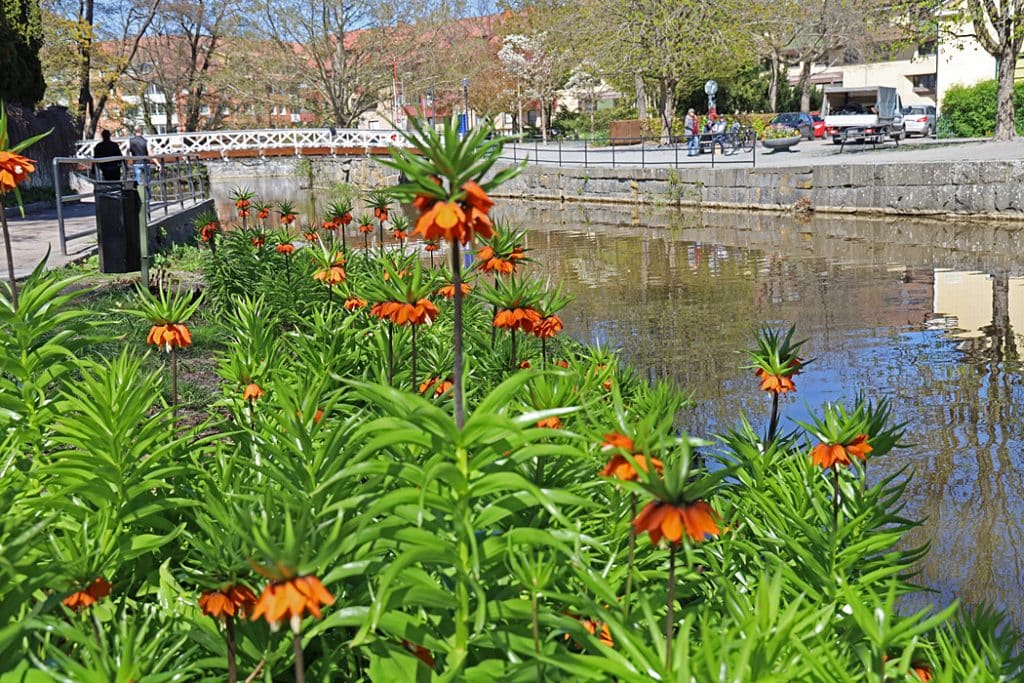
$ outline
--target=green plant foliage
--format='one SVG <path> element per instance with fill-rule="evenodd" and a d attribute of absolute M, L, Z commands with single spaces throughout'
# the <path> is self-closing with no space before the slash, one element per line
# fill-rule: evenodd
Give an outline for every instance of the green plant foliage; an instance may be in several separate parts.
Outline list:
<path fill-rule="evenodd" d="M 994 134 L 997 109 L 997 84 L 995 80 L 987 80 L 969 86 L 959 85 L 951 86 L 945 93 L 941 108 L 942 114 L 936 128 L 940 137 L 990 137 Z M 1014 105 L 1016 129 L 1019 135 L 1024 133 L 1024 83 L 1016 83 L 1014 90 Z"/>
<path fill-rule="evenodd" d="M 721 437 L 689 436 L 678 427 L 692 403 L 681 387 L 644 381 L 610 351 L 523 330 L 492 335 L 496 307 L 535 305 L 547 316 L 568 303 L 556 286 L 542 282 L 531 259 L 520 259 L 516 276 L 477 272 L 463 301 L 466 409 L 462 430 L 452 417 L 454 304 L 436 291 L 451 275 L 395 248 L 345 251 L 335 229 L 306 246 L 284 231 L 254 245 L 255 232 L 225 225 L 217 255 L 200 251 L 206 293 L 199 299 L 181 287 L 141 294 L 138 314 L 152 321 L 203 319 L 214 389 L 205 403 L 175 410 L 163 397 L 162 353 L 147 348 L 145 327 L 125 324 L 129 313 L 70 291 L 74 281 L 39 269 L 26 281 L 18 311 L 0 297 L 0 506 L 0 680 L 35 681 L 437 681 L 915 681 L 926 668 L 939 681 L 1011 681 L 1022 675 L 1019 635 L 998 612 L 949 605 L 910 613 L 900 599 L 915 592 L 914 566 L 929 548 L 910 542 L 918 523 L 901 512 L 910 472 L 867 478 L 863 462 L 823 470 L 810 456 L 819 440 L 842 442 L 869 434 L 875 457 L 892 457 L 902 435 L 885 402 L 826 407 L 815 423 L 763 440 L 744 415 Z M 641 508 L 706 509 L 713 524 L 653 543 L 649 528 L 633 529 Z M 373 301 L 429 301 L 438 310 L 430 325 L 392 325 L 346 299 L 360 295 Z M 793 333 L 765 330 L 747 367 L 786 373 L 800 350 Z M 323 254 L 344 253 L 346 277 L 337 294 L 314 278 Z M 239 587 L 260 597 L 225 615 L 211 612 L 209 598 Z M 296 609 L 275 610 L 277 596 L 297 586 Z M 513 229 L 493 243 L 495 251 L 516 248 Z M 87 600 L 100 579 L 110 587 Z"/>

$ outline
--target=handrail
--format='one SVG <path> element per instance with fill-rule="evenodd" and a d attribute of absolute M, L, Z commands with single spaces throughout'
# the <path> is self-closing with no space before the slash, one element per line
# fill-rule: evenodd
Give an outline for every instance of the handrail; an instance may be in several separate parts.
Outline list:
<path fill-rule="evenodd" d="M 92 184 L 94 191 L 69 194 L 58 191 L 56 201 L 60 250 L 62 255 L 67 255 L 67 242 L 94 234 L 94 229 L 70 235 L 66 233 L 64 218 L 64 205 L 70 202 L 97 197 L 96 189 L 119 187 L 123 189 L 135 188 L 137 176 L 147 187 L 146 216 L 151 219 L 154 211 L 162 209 L 165 216 L 169 215 L 171 205 L 178 203 L 183 211 L 186 201 L 198 202 L 210 197 L 210 187 L 201 162 L 197 155 L 159 153 L 146 156 L 70 157 L 55 157 L 52 162 L 54 177 L 59 177 L 60 166 L 69 166 L 69 173 Z M 82 168 L 97 168 L 101 164 L 115 162 L 121 163 L 122 179 L 109 181 L 81 173 Z M 152 173 L 154 165 L 158 173 Z"/>
<path fill-rule="evenodd" d="M 757 136 L 747 136 L 745 131 L 720 134 L 698 133 L 698 155 L 690 156 L 687 141 L 675 135 L 665 144 L 660 137 L 634 136 L 609 140 L 607 144 L 597 144 L 586 139 L 576 141 L 553 138 L 546 142 L 524 136 L 511 136 L 506 143 L 500 158 L 504 161 L 542 166 L 596 168 L 667 168 L 736 166 L 757 167 Z M 725 149 L 725 153 L 716 153 L 716 149 Z M 721 143 L 715 138 L 722 134 Z"/>
<path fill-rule="evenodd" d="M 407 147 L 403 132 L 396 129 L 380 129 L 376 130 L 352 129 L 298 128 L 292 129 L 217 130 L 159 134 L 145 137 L 150 155 L 173 154 L 216 153 L 226 156 L 233 151 L 254 151 L 260 153 L 270 150 L 292 149 L 296 155 L 301 155 L 304 150 L 326 150 L 333 155 L 339 150 L 385 148 L 391 146 Z M 76 143 L 76 153 L 80 156 L 90 156 L 99 140 L 85 140 Z M 128 138 L 113 139 L 124 152 L 128 153 Z"/>

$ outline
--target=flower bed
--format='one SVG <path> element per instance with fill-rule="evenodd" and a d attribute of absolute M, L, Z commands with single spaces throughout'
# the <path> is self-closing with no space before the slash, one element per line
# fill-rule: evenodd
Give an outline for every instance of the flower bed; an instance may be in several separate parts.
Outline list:
<path fill-rule="evenodd" d="M 238 220 L 227 226 L 206 216 L 196 228 L 207 243 L 202 297 L 173 286 L 139 291 L 131 308 L 152 327 L 130 339 L 78 305 L 62 276 L 38 270 L 24 287 L 19 306 L 0 301 L 5 465 L 0 476 L 3 620 L 0 624 L 0 671 L 27 671 L 60 680 L 488 680 L 904 680 L 1010 679 L 1019 672 L 1014 635 L 988 613 L 951 619 L 955 608 L 902 616 L 896 606 L 924 549 L 907 546 L 914 523 L 899 516 L 906 476 L 866 480 L 872 459 L 897 456 L 901 433 L 884 401 L 825 406 L 816 421 L 791 428 L 782 412 L 809 360 L 792 331 L 762 330 L 747 357 L 752 391 L 764 392 L 767 430 L 761 435 L 740 415 L 735 430 L 712 442 L 688 436 L 675 425 L 690 401 L 680 387 L 645 381 L 608 351 L 565 339 L 559 312 L 571 303 L 532 260 L 523 232 L 492 222 L 490 192 L 511 174 L 486 179 L 501 144 L 477 130 L 462 140 L 451 130 L 421 133 L 417 157 L 398 152 L 393 162 L 410 181 L 367 196 L 368 215 L 353 220 L 351 205 L 333 205 L 323 217 L 300 217 L 290 203 L 271 208 L 242 188 L 235 195 Z M 191 320 L 198 310 L 218 329 L 220 393 L 195 427 L 180 422 L 176 381 L 164 398 L 164 374 L 143 364 L 158 355 L 172 379 L 194 354 Z M 95 343 L 124 347 L 104 360 L 88 357 Z"/>

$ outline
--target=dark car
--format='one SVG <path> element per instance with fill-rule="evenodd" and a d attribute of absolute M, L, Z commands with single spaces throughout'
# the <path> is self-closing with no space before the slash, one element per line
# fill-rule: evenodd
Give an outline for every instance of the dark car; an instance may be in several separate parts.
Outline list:
<path fill-rule="evenodd" d="M 809 114 L 801 112 L 788 112 L 776 115 L 770 122 L 773 125 L 781 125 L 790 127 L 799 131 L 802 136 L 809 140 L 814 140 L 814 122 L 812 118 Z"/>

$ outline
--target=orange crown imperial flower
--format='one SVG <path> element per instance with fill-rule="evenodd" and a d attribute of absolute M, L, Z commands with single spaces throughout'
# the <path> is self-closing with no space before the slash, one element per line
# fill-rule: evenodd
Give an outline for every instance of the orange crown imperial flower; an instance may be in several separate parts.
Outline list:
<path fill-rule="evenodd" d="M 681 543 L 684 532 L 694 542 L 703 542 L 708 535 L 717 536 L 721 533 L 717 522 L 718 516 L 708 503 L 701 501 L 689 503 L 673 504 L 660 501 L 649 502 L 631 523 L 637 535 L 647 530 L 653 543 L 657 544 L 664 538 L 675 544 Z"/>
<path fill-rule="evenodd" d="M 553 416 L 539 420 L 536 424 L 536 427 L 540 428 L 555 429 L 561 429 L 562 423 L 558 416 Z"/>
<path fill-rule="evenodd" d="M 223 623 L 227 617 L 235 617 L 244 618 L 246 614 L 251 613 L 257 602 L 257 597 L 251 589 L 241 583 L 216 591 L 204 591 L 197 601 L 203 613 L 217 619 Z"/>
<path fill-rule="evenodd" d="M 109 595 L 111 586 L 109 582 L 103 577 L 96 577 L 93 582 L 83 589 L 72 593 L 62 601 L 64 605 L 74 610 L 79 611 L 89 607 L 105 596 Z"/>
<path fill-rule="evenodd" d="M 270 208 L 264 208 L 258 211 L 257 216 L 260 219 L 267 219 L 270 215 Z"/>
<path fill-rule="evenodd" d="M 296 214 L 285 214 L 280 217 L 280 223 L 284 225 L 289 225 L 294 222 L 296 218 Z"/>
<path fill-rule="evenodd" d="M 539 338 L 551 338 L 563 330 L 563 324 L 560 318 L 556 315 L 551 315 L 542 318 L 533 328 L 533 334 Z"/>
<path fill-rule="evenodd" d="M 243 400 L 253 401 L 264 395 L 265 391 L 256 383 L 250 383 L 243 389 Z"/>
<path fill-rule="evenodd" d="M 388 220 L 388 210 L 389 209 L 385 208 L 378 207 L 374 209 L 374 216 L 383 222 Z"/>
<path fill-rule="evenodd" d="M 493 248 L 489 246 L 485 246 L 477 252 L 477 259 L 485 264 L 489 261 L 494 258 L 494 252 Z"/>
<path fill-rule="evenodd" d="M 345 270 L 340 265 L 334 265 L 329 268 L 323 269 L 317 272 L 313 275 L 314 279 L 321 281 L 329 286 L 333 286 L 344 282 L 346 278 Z"/>
<path fill-rule="evenodd" d="M 437 293 L 441 296 L 447 299 L 453 299 L 455 295 L 455 288 L 453 284 L 448 284 L 440 288 Z M 463 296 L 468 295 L 471 290 L 471 286 L 465 283 L 460 283 L 460 288 Z"/>
<path fill-rule="evenodd" d="M 349 296 L 345 301 L 343 305 L 346 311 L 353 311 L 365 307 L 367 304 L 366 300 L 356 296 Z"/>
<path fill-rule="evenodd" d="M 191 335 L 187 325 L 180 323 L 168 323 L 160 325 L 153 325 L 147 337 L 147 344 L 162 347 L 166 352 L 170 352 L 174 348 L 186 348 L 191 345 L 192 341 Z"/>
<path fill-rule="evenodd" d="M 361 223 L 359 226 L 359 233 L 373 233 L 374 228 L 371 224 L 367 223 Z"/>
<path fill-rule="evenodd" d="M 494 201 L 490 198 L 479 184 L 471 180 L 463 184 L 461 188 L 467 195 L 464 201 L 466 205 L 483 213 L 488 214 L 490 209 L 494 206 Z"/>
<path fill-rule="evenodd" d="M 455 202 L 439 202 L 435 203 L 418 218 L 414 232 L 421 235 L 427 240 L 445 239 L 450 241 L 461 238 L 466 220 L 466 215 L 461 206 Z"/>
<path fill-rule="evenodd" d="M 505 309 L 498 312 L 495 316 L 493 322 L 493 326 L 497 328 L 510 329 L 517 329 L 529 333 L 540 319 L 538 311 L 528 307 L 525 308 L 519 308 Z"/>
<path fill-rule="evenodd" d="M 860 434 L 847 444 L 833 444 L 819 443 L 812 451 L 812 464 L 819 465 L 826 470 L 839 464 L 848 466 L 852 463 L 851 456 L 857 457 L 864 461 L 874 449 L 868 442 L 869 436 L 865 434 Z"/>
<path fill-rule="evenodd" d="M 409 324 L 418 325 L 426 323 L 431 324 L 438 314 L 438 310 L 433 303 L 426 299 L 420 299 L 414 304 L 402 302 L 382 302 L 374 305 L 371 309 L 371 314 L 399 325 Z"/>
<path fill-rule="evenodd" d="M 353 221 L 353 217 L 350 212 L 346 212 L 337 219 L 339 223 L 343 226 L 347 226 Z"/>
<path fill-rule="evenodd" d="M 295 248 L 293 244 L 287 243 L 285 244 L 278 244 L 276 247 L 276 252 L 284 254 L 290 254 L 294 252 Z"/>
<path fill-rule="evenodd" d="M 265 242 L 265 237 L 259 236 L 252 239 L 251 242 L 254 247 L 260 248 L 264 246 Z"/>
<path fill-rule="evenodd" d="M 22 155 L 6 151 L 0 151 L 0 193 L 5 193 L 12 190 L 18 185 L 25 181 L 35 169 L 34 161 Z"/>
<path fill-rule="evenodd" d="M 304 233 L 304 238 L 309 242 L 319 242 L 319 235 L 314 231 L 309 231 Z"/>
<path fill-rule="evenodd" d="M 289 618 L 291 630 L 297 634 L 300 630 L 302 619 L 306 612 L 317 618 L 321 617 L 321 606 L 332 605 L 336 599 L 329 593 L 316 576 L 307 575 L 280 581 L 272 582 L 265 587 L 256 604 L 251 619 L 256 620 L 262 617 L 268 622 L 272 630 L 276 631 L 285 618 Z"/>
<path fill-rule="evenodd" d="M 392 231 L 393 238 L 400 240 L 406 240 L 409 234 L 405 231 L 396 229 Z"/>
<path fill-rule="evenodd" d="M 503 274 L 511 274 L 517 271 L 516 264 L 512 261 L 495 257 L 486 261 L 481 268 L 483 272 L 497 272 Z"/>
<path fill-rule="evenodd" d="M 453 388 L 453 383 L 450 381 L 435 377 L 426 380 L 419 385 L 419 394 L 425 394 L 433 387 L 434 389 L 433 396 L 437 398 Z"/>
<path fill-rule="evenodd" d="M 617 448 L 632 453 L 638 467 L 645 472 L 649 472 L 652 466 L 657 473 L 663 472 L 664 465 L 661 460 L 634 452 L 635 445 L 633 440 L 620 433 L 615 432 L 604 435 L 604 449 Z M 604 477 L 614 477 L 624 481 L 634 481 L 639 478 L 639 474 L 631 461 L 622 454 L 618 453 L 613 456 L 599 474 Z"/>

